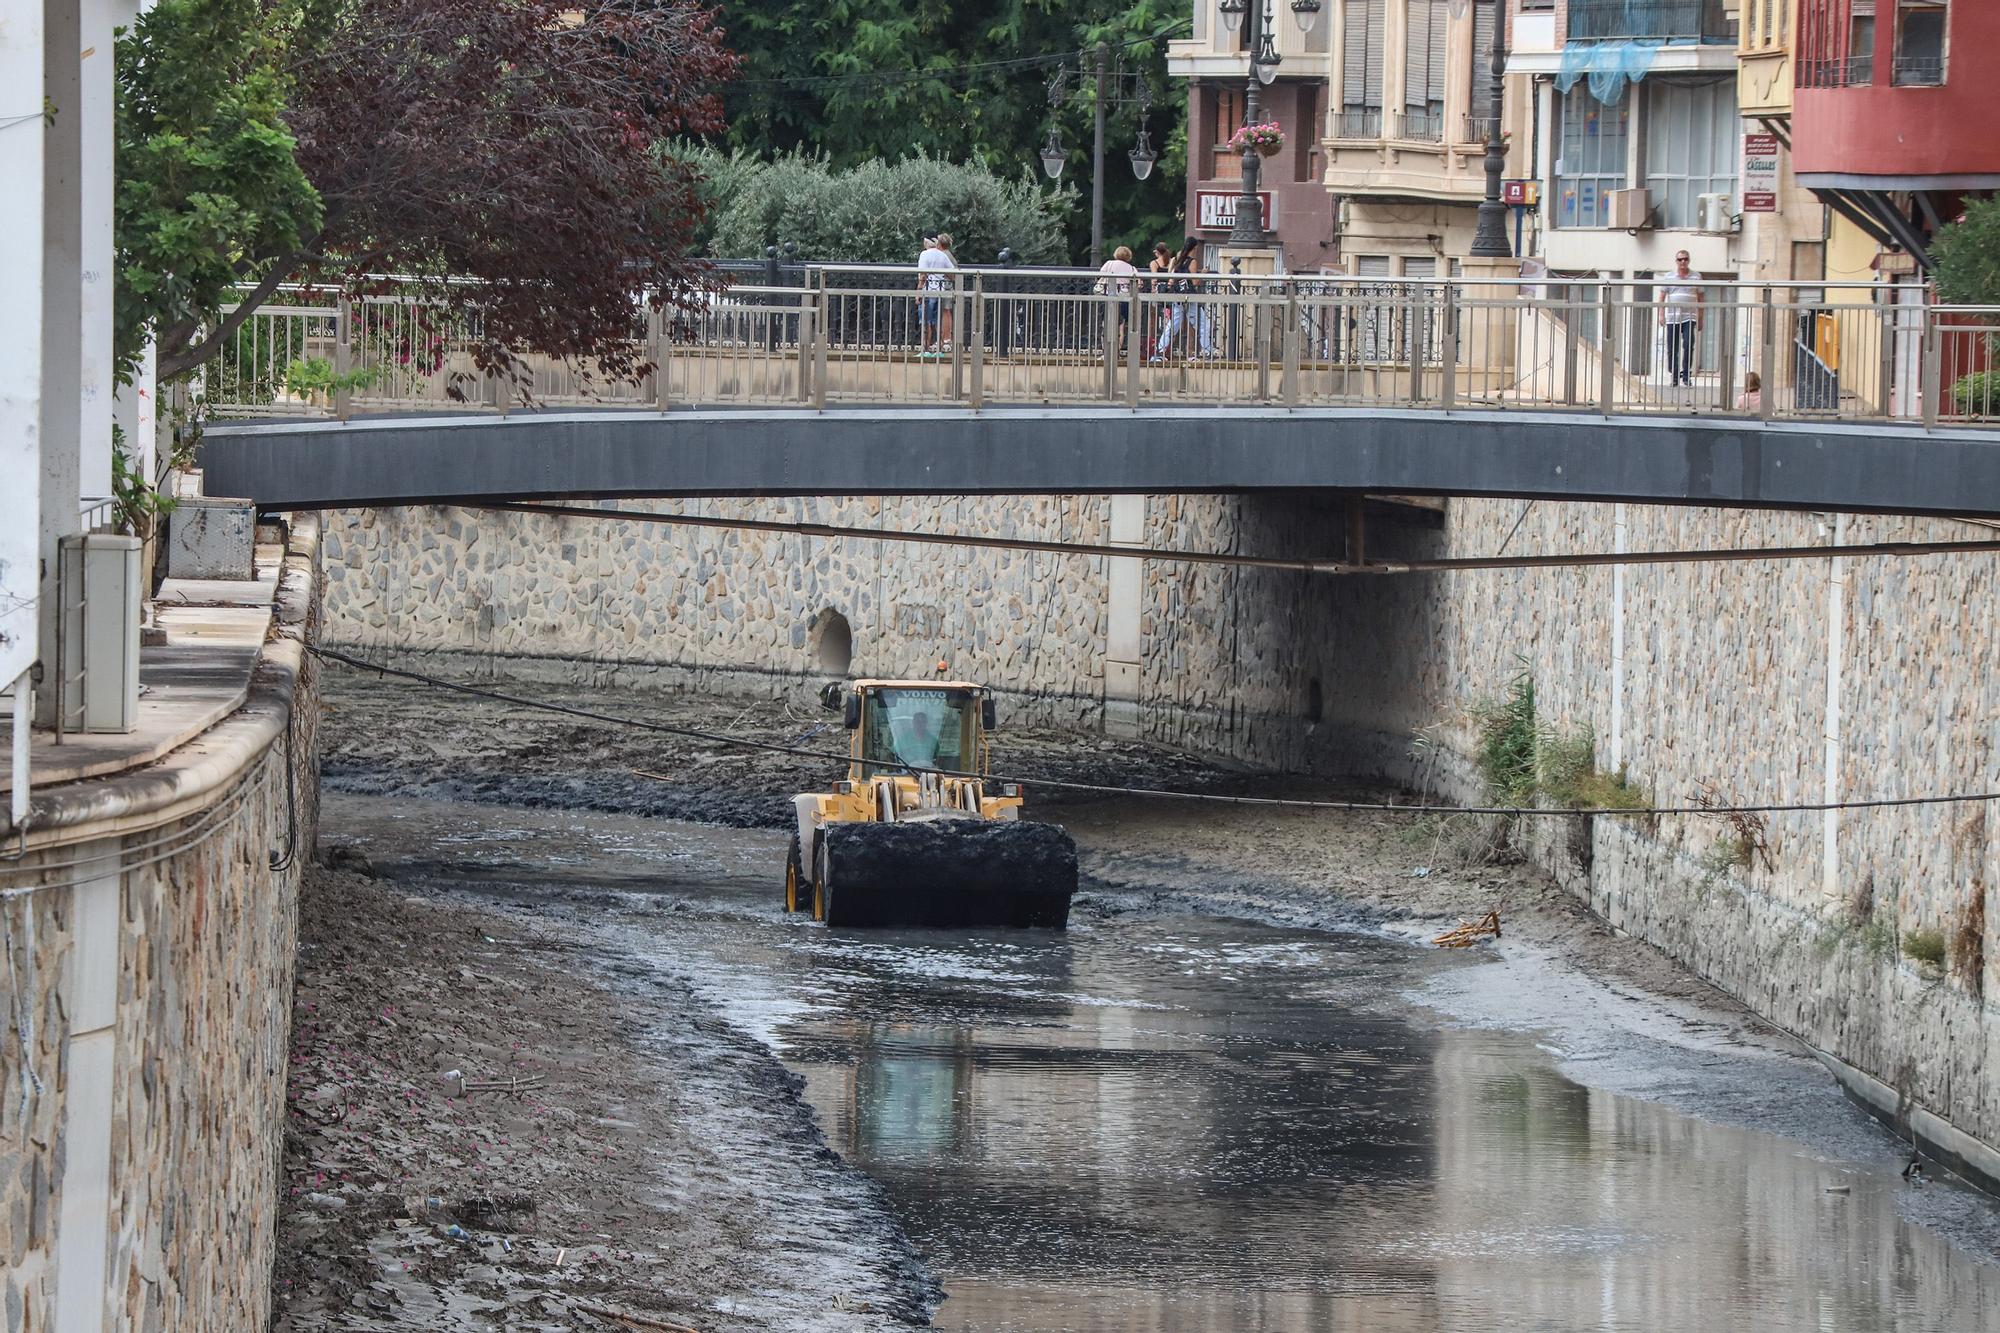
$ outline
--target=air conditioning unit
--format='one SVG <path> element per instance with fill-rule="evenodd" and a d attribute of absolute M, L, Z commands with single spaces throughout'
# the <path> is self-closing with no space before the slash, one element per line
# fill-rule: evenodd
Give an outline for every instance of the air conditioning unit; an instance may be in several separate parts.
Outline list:
<path fill-rule="evenodd" d="M 1637 230 L 1650 227 L 1651 210 L 1650 191 L 1642 187 L 1608 192 L 1610 225 L 1614 229 Z"/>
<path fill-rule="evenodd" d="M 1697 196 L 1697 227 L 1699 231 L 1716 234 L 1727 234 L 1735 229 L 1735 214 L 1732 204 L 1732 196 L 1726 193 L 1705 193 Z"/>

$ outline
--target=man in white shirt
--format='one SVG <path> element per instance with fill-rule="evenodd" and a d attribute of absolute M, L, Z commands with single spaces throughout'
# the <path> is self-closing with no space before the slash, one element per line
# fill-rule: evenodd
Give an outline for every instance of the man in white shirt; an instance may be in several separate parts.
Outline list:
<path fill-rule="evenodd" d="M 924 247 L 918 262 L 920 288 L 926 294 L 919 298 L 921 351 L 924 355 L 935 356 L 950 348 L 952 333 L 952 301 L 950 297 L 954 282 L 948 275 L 958 268 L 950 252 L 950 237 L 944 233 L 927 233 L 924 238 Z"/>
<path fill-rule="evenodd" d="M 1702 294 L 1698 275 L 1690 270 L 1688 252 L 1682 251 L 1676 255 L 1675 275 L 1660 286 L 1660 323 L 1665 327 L 1670 380 L 1672 385 L 1692 385 L 1696 333 L 1702 322 Z"/>

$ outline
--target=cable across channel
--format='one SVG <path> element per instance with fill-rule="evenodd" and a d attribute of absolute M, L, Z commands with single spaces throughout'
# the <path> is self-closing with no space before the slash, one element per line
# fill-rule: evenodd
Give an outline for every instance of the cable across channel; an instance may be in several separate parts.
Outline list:
<path fill-rule="evenodd" d="M 1528 817 L 1595 815 L 1645 817 L 1674 815 L 1713 816 L 1736 814 L 1804 813 L 1944 805 L 2000 801 L 2000 792 L 1963 793 L 1826 802 L 1780 803 L 1705 806 L 1571 807 L 1470 806 L 1232 795 L 1038 778 L 1019 778 L 951 769 L 906 766 L 913 773 L 1017 783 L 1030 787 L 1099 794 L 1252 806 L 1366 813 L 1477 815 Z M 699 740 L 713 744 L 845 764 L 853 759 L 850 754 L 626 717 L 476 686 L 357 657 L 332 649 L 312 645 L 308 650 L 319 658 L 353 668 L 511 705 L 626 728 Z"/>

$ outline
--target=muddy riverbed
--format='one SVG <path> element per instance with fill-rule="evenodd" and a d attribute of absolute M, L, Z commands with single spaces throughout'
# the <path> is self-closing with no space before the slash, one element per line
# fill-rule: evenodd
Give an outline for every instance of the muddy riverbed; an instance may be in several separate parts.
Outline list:
<path fill-rule="evenodd" d="M 286 1328 L 483 1328 L 504 1308 L 511 1328 L 617 1328 L 590 1307 L 638 1311 L 691 1328 L 1187 1329 L 1818 1328 L 1968 1329 L 2000 1326 L 2000 1216 L 1990 1199 L 1948 1181 L 1908 1185 L 1899 1148 L 1789 1042 L 1641 946 L 1615 938 L 1515 864 L 1440 865 L 1435 836 L 1368 816 L 1094 798 L 1037 802 L 1078 834 L 1087 881 L 1068 934 L 828 932 L 778 910 L 785 797 L 827 776 L 816 762 L 728 757 L 698 742 L 556 723 L 333 676 L 323 841 L 364 853 L 379 879 L 322 876 L 319 937 L 357 936 L 337 1034 L 308 1058 L 383 1059 L 342 1119 L 349 1135 L 414 1104 L 448 1111 L 396 1119 L 397 1146 L 349 1191 L 416 1202 L 318 1206 L 358 1150 L 294 1123 Z M 995 761 L 1013 771 L 1237 792 L 1302 789 L 1096 738 L 1014 733 Z M 824 715 L 690 700 L 571 697 L 605 711 L 794 739 Z M 547 1201 L 531 1216 L 458 1222 L 450 1205 L 494 1188 L 453 1167 L 510 1130 L 508 1170 Z M 480 1071 L 548 1070 L 503 1126 L 495 1093 L 437 1097 L 436 1076 L 477 1034 Z M 1439 923 L 1504 904 L 1507 938 L 1466 954 L 1420 947 Z M 385 986 L 447 1034 L 441 1043 L 367 1021 Z M 566 1242 L 589 1232 L 600 1246 L 579 1277 Z M 609 1136 L 592 1159 L 578 1120 Z"/>

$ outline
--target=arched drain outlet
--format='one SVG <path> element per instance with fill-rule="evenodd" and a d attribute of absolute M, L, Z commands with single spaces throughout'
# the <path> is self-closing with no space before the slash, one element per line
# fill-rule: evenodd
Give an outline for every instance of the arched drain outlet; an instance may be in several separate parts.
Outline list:
<path fill-rule="evenodd" d="M 853 658 L 853 642 L 851 626 L 845 616 L 829 607 L 821 611 L 814 619 L 807 646 L 820 670 L 829 674 L 844 676 L 849 673 Z"/>

